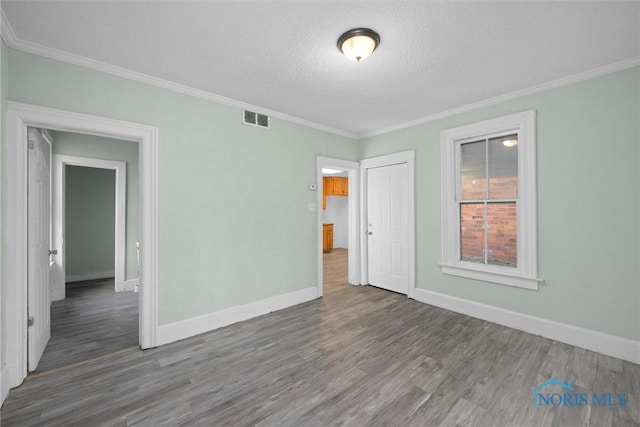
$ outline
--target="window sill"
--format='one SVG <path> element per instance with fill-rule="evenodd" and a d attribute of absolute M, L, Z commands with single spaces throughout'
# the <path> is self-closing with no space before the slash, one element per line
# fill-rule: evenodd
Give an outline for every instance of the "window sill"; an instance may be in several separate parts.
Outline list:
<path fill-rule="evenodd" d="M 541 279 L 510 274 L 501 272 L 481 270 L 464 266 L 444 264 L 440 264 L 441 270 L 443 274 L 451 275 L 473 279 L 510 286 L 538 291 L 538 285 Z"/>

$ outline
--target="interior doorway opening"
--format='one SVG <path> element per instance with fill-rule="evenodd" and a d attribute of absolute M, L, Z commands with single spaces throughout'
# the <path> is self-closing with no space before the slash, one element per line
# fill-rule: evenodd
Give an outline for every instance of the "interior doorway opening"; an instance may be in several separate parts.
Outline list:
<path fill-rule="evenodd" d="M 322 296 L 349 284 L 354 285 L 360 285 L 358 264 L 360 245 L 358 238 L 359 222 L 359 167 L 358 163 L 322 157 L 317 157 L 317 193 L 318 267 L 318 296 Z"/>
<path fill-rule="evenodd" d="M 139 295 L 136 291 L 138 284 L 138 203 L 139 161 L 138 145 L 125 141 L 70 132 L 29 128 L 29 132 L 36 132 L 47 136 L 52 148 L 51 165 L 51 214 L 47 221 L 51 223 L 50 256 L 51 277 L 48 314 L 50 326 L 50 340 L 39 350 L 42 358 L 31 355 L 36 349 L 29 347 L 29 371 L 36 374 L 80 363 L 139 346 Z"/>
<path fill-rule="evenodd" d="M 51 131 L 53 143 L 53 187 L 54 200 L 52 244 L 60 249 L 57 255 L 61 272 L 64 276 L 63 285 L 56 287 L 52 282 L 51 340 L 38 367 L 39 372 L 88 360 L 138 346 L 139 293 L 132 293 L 138 286 L 137 244 L 138 240 L 138 191 L 139 173 L 138 144 L 110 138 L 100 138 L 78 133 Z"/>
<path fill-rule="evenodd" d="M 349 197 L 348 172 L 344 170 L 322 167 L 322 191 L 323 201 L 322 205 L 323 251 L 323 295 L 338 293 L 348 285 L 348 256 L 349 246 L 348 242 L 349 220 Z"/>
<path fill-rule="evenodd" d="M 7 147 L 4 155 L 7 160 L 3 172 L 7 207 L 2 226 L 6 244 L 12 251 L 2 251 L 6 256 L 2 275 L 5 285 L 2 312 L 2 332 L 4 337 L 1 348 L 4 364 L 0 380 L 2 401 L 7 395 L 10 388 L 16 387 L 22 383 L 27 374 L 27 337 L 28 333 L 27 288 L 28 253 L 27 212 L 27 165 L 28 153 L 27 128 L 32 127 L 79 133 L 122 140 L 137 145 L 139 154 L 139 187 L 140 211 L 138 216 L 140 249 L 139 254 L 140 287 L 139 302 L 139 346 L 144 349 L 158 346 L 158 285 L 157 174 L 158 129 L 153 126 L 79 113 L 8 101 L 7 106 L 5 138 Z"/>

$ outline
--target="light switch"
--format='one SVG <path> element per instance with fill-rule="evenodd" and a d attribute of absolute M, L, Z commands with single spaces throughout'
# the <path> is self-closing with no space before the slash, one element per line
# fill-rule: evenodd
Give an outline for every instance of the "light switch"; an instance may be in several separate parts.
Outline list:
<path fill-rule="evenodd" d="M 318 190 L 317 189 L 317 187 L 316 183 L 313 183 L 309 184 L 309 190 L 314 191 Z"/>

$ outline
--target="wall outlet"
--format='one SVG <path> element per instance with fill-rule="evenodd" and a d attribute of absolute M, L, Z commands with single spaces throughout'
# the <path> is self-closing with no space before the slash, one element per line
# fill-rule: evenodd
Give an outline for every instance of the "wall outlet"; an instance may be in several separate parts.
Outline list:
<path fill-rule="evenodd" d="M 309 203 L 308 204 L 308 211 L 310 212 L 314 212 L 316 211 L 316 207 L 315 203 L 311 202 Z"/>

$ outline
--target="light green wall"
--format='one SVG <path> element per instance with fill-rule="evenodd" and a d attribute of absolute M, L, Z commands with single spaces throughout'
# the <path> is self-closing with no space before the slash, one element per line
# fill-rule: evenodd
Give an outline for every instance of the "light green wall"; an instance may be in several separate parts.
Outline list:
<path fill-rule="evenodd" d="M 159 311 L 160 325 L 279 295 L 316 285 L 316 213 L 307 211 L 308 203 L 315 202 L 316 193 L 308 190 L 308 184 L 315 181 L 315 164 L 317 155 L 349 160 L 358 160 L 359 144 L 350 139 L 274 119 L 269 130 L 242 125 L 240 110 L 67 64 L 9 49 L 9 99 L 22 102 L 152 125 L 159 127 L 158 183 L 159 275 Z"/>
<path fill-rule="evenodd" d="M 411 149 L 416 149 L 416 239 L 417 287 L 634 340 L 640 340 L 640 277 L 639 273 L 640 211 L 639 193 L 640 147 L 640 68 L 631 69 L 591 80 L 364 140 L 362 158 Z M 537 110 L 539 275 L 544 281 L 537 292 L 444 275 L 437 266 L 441 258 L 440 215 L 440 132 L 444 129 L 530 109 Z"/>
<path fill-rule="evenodd" d="M 417 286 L 438 292 L 631 339 L 640 339 L 638 302 L 640 298 L 638 261 L 640 253 L 639 206 L 639 72 L 636 68 L 357 142 L 275 119 L 269 131 L 240 124 L 240 110 L 9 49 L 9 99 L 29 103 L 159 126 L 159 184 L 160 324 L 164 324 L 297 290 L 315 284 L 315 214 L 307 211 L 307 203 L 315 201 L 315 193 L 307 191 L 307 184 L 315 181 L 315 155 L 351 160 L 410 149 L 416 149 L 416 200 Z M 437 264 L 440 259 L 440 164 L 439 133 L 443 129 L 528 109 L 538 110 L 539 270 L 545 281 L 537 292 L 442 275 Z"/>
<path fill-rule="evenodd" d="M 139 200 L 138 195 L 139 180 L 138 165 L 138 144 L 132 142 L 81 134 L 66 132 L 52 131 L 53 145 L 53 153 L 73 156 L 125 162 L 127 176 L 125 250 L 125 280 L 135 279 L 138 275 L 137 268 L 137 255 L 136 244 L 138 240 L 138 204 Z"/>
<path fill-rule="evenodd" d="M 66 166 L 65 187 L 65 222 L 66 276 L 67 280 L 75 276 L 93 276 L 103 274 L 99 277 L 114 277 L 115 261 L 115 182 L 116 176 L 114 170 L 92 168 L 76 166 Z"/>

